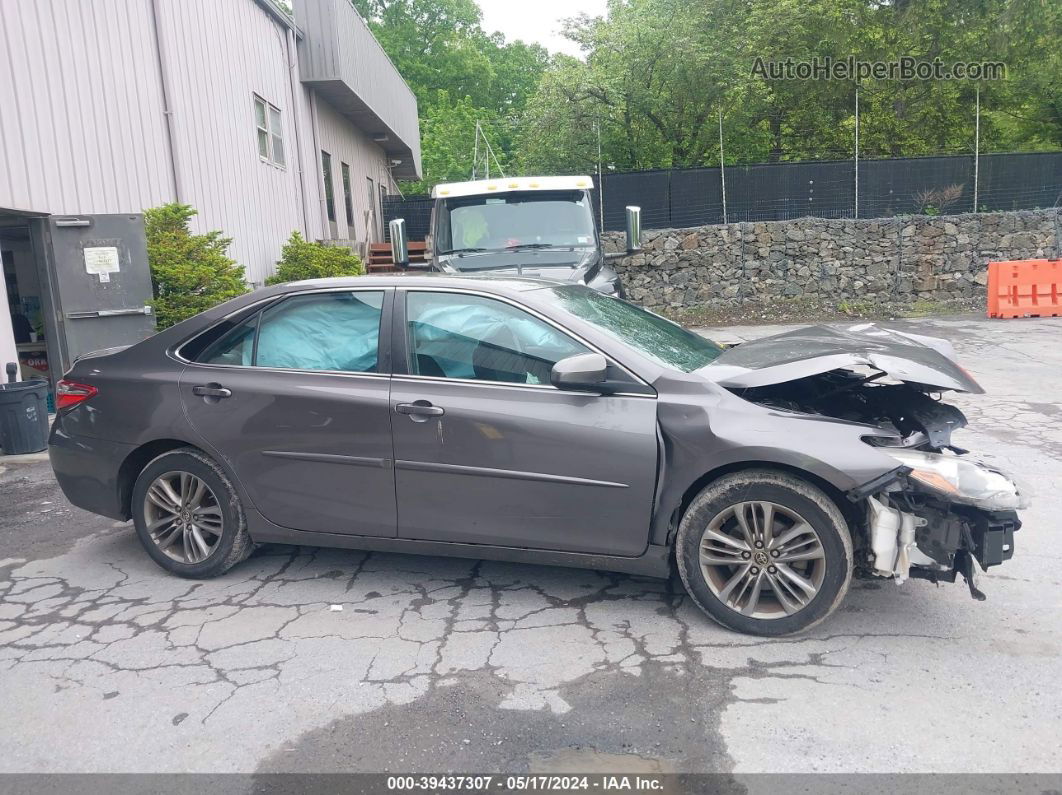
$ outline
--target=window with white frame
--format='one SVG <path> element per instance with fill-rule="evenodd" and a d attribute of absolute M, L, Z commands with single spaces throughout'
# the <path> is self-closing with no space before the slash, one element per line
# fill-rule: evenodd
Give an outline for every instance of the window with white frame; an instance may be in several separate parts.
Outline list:
<path fill-rule="evenodd" d="M 257 95 L 254 95 L 255 115 L 258 151 L 260 159 L 282 167 L 286 165 L 281 114 L 280 110 Z"/>

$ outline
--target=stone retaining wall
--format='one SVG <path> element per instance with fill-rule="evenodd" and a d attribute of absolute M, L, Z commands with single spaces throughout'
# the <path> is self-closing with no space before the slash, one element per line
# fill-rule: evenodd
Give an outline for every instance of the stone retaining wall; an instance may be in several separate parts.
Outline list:
<path fill-rule="evenodd" d="M 814 299 L 818 301 L 903 304 L 918 301 L 950 302 L 983 297 L 987 262 L 994 260 L 1059 257 L 1059 241 L 1062 222 L 1058 209 L 947 216 L 909 216 L 886 219 L 844 220 L 808 218 L 779 222 L 753 222 L 680 229 L 648 230 L 643 235 L 643 252 L 616 262 L 630 299 L 655 310 L 671 310 L 767 303 L 780 299 Z M 623 233 L 605 233 L 605 249 L 612 252 L 622 249 Z"/>

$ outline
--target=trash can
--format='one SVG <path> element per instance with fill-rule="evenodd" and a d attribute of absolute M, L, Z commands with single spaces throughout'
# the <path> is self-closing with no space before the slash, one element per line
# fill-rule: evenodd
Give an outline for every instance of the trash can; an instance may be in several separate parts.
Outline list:
<path fill-rule="evenodd" d="M 43 379 L 0 384 L 0 453 L 11 455 L 37 452 L 47 449 L 49 426 L 47 406 L 49 383 Z"/>

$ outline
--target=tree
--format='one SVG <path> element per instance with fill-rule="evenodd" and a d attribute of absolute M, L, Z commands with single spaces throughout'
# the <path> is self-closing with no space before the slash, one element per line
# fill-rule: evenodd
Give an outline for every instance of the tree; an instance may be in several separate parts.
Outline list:
<path fill-rule="evenodd" d="M 522 169 L 562 172 L 581 162 L 596 163 L 596 140 L 590 140 L 594 122 L 600 120 L 603 161 L 621 169 L 708 165 L 718 162 L 718 119 L 722 112 L 727 162 L 757 162 L 853 156 L 856 83 L 855 79 L 778 79 L 752 73 L 755 60 L 800 62 L 821 59 L 894 62 L 904 57 L 940 63 L 1005 62 L 1006 81 L 865 79 L 860 82 L 860 147 L 863 157 L 972 152 L 975 96 L 981 89 L 981 150 L 1007 150 L 1062 145 L 1062 60 L 1057 35 L 1062 26 L 1062 4 L 1045 0 L 697 0 L 612 0 L 605 18 L 576 17 L 568 21 L 565 35 L 582 45 L 586 61 L 555 57 L 523 110 L 517 151 Z"/>
<path fill-rule="evenodd" d="M 549 64 L 549 55 L 543 47 L 518 41 L 507 43 L 500 34 L 489 35 L 481 28 L 481 13 L 474 0 L 354 0 L 357 8 L 417 98 L 421 124 L 424 181 L 403 186 L 409 192 L 424 192 L 440 181 L 468 178 L 471 170 L 476 120 L 481 122 L 500 162 L 510 161 L 515 146 L 511 125 L 535 91 L 540 76 Z"/>
<path fill-rule="evenodd" d="M 197 213 L 191 206 L 171 203 L 144 211 L 149 265 L 152 278 L 154 298 L 153 303 L 158 329 L 163 329 L 225 301 L 247 292 L 243 267 L 227 256 L 227 250 L 232 240 L 216 230 L 203 234 L 191 234 L 188 221 Z"/>
<path fill-rule="evenodd" d="M 267 285 L 307 279 L 360 275 L 364 273 L 363 265 L 359 257 L 348 249 L 305 240 L 298 231 L 294 231 L 282 250 L 282 257 L 278 264 L 275 274 L 266 280 Z"/>

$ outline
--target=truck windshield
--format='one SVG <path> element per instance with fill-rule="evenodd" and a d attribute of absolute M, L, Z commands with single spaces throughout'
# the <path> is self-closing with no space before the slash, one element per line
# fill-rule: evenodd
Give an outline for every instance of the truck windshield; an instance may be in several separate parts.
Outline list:
<path fill-rule="evenodd" d="M 596 245 L 596 234 L 590 199 L 585 191 L 535 191 L 509 193 L 492 196 L 471 196 L 444 200 L 438 205 L 437 230 L 437 247 L 440 254 L 466 254 L 549 247 L 590 247 Z M 474 269 L 478 266 L 471 257 L 467 263 L 460 257 L 455 257 L 452 264 L 459 269 Z"/>
<path fill-rule="evenodd" d="M 543 289 L 542 293 L 549 296 L 551 303 L 583 321 L 589 323 L 664 366 L 686 372 L 691 372 L 707 365 L 722 353 L 722 348 L 715 343 L 667 319 L 622 300 L 610 297 L 582 285 L 565 285 Z"/>

